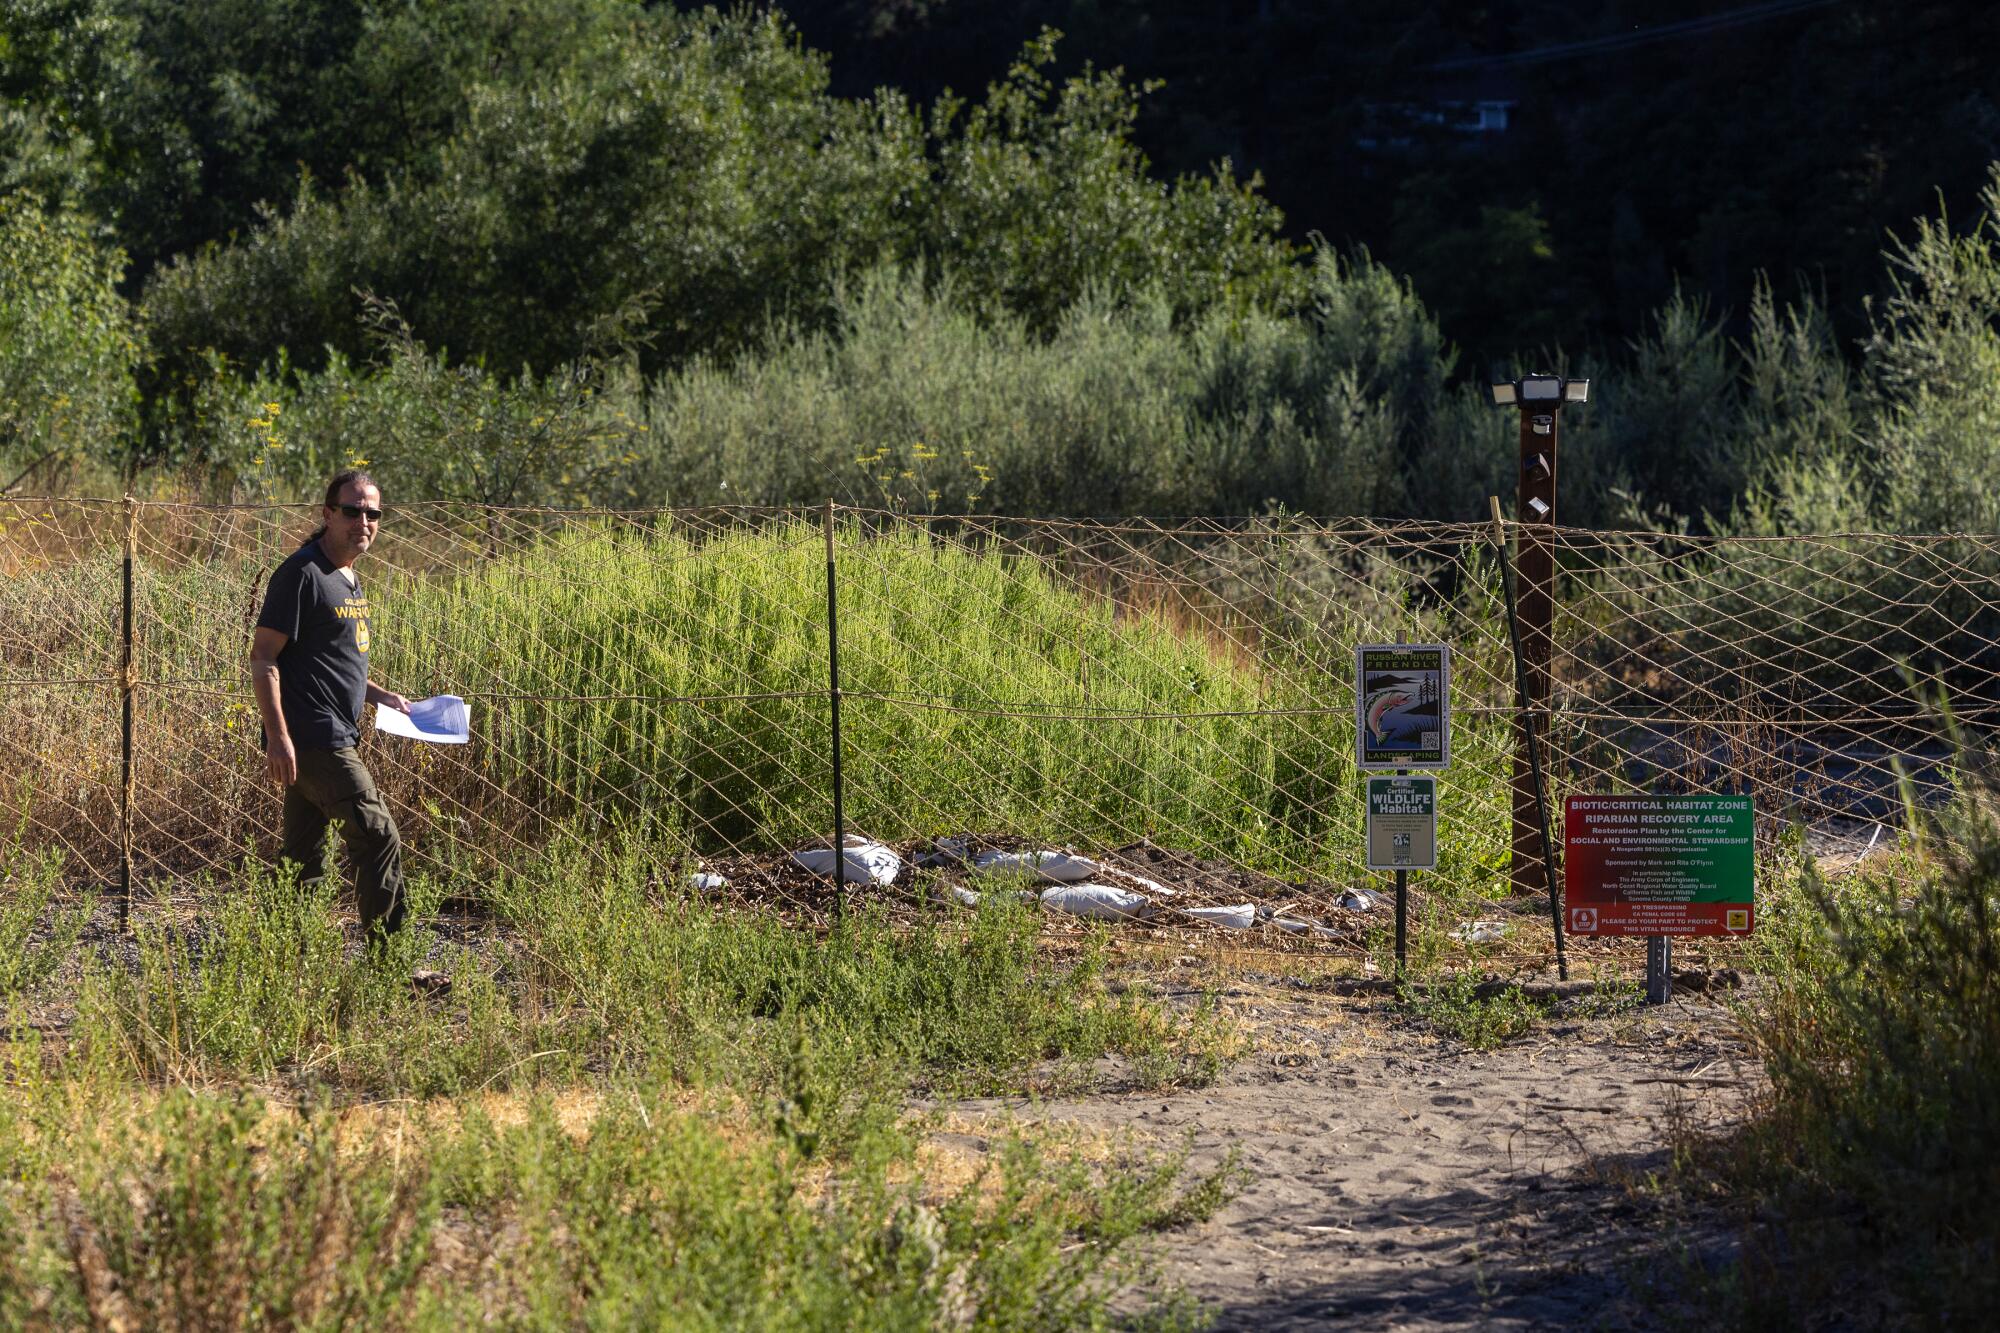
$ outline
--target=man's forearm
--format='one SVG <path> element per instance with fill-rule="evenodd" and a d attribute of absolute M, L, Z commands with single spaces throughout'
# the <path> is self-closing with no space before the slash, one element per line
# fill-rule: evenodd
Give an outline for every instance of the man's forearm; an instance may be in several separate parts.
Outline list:
<path fill-rule="evenodd" d="M 250 667 L 254 695 L 258 704 L 267 740 L 289 739 L 281 704 L 279 672 L 276 662 L 267 660 L 251 659 Z"/>

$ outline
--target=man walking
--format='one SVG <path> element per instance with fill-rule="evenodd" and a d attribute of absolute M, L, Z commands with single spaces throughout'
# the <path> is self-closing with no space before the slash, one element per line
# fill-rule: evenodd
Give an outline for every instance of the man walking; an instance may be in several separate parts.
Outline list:
<path fill-rule="evenodd" d="M 374 541 L 382 518 L 380 489 L 367 473 L 350 469 L 333 477 L 325 492 L 321 528 L 272 575 L 249 655 L 252 684 L 262 717 L 268 775 L 284 791 L 282 856 L 300 866 L 307 883 L 320 879 L 330 870 L 324 858 L 324 836 L 329 823 L 338 823 L 355 870 L 360 920 L 372 946 L 400 928 L 405 913 L 400 838 L 392 817 L 356 749 L 363 702 L 409 712 L 408 700 L 368 680 L 369 607 L 352 566 Z"/>

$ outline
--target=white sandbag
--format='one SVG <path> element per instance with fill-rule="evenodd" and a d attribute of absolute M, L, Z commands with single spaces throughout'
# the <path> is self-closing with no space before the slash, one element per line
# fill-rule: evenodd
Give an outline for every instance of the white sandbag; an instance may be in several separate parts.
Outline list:
<path fill-rule="evenodd" d="M 946 883 L 940 886 L 941 896 L 967 907 L 977 907 L 986 895 L 959 885 Z M 1032 890 L 1014 891 L 1011 895 L 1023 903 L 1031 905 L 1038 901 L 1038 894 Z M 1003 898 L 1010 896 L 1006 891 L 1000 891 Z"/>
<path fill-rule="evenodd" d="M 1039 900 L 1043 908 L 1082 918 L 1104 920 L 1142 920 L 1156 915 L 1159 909 L 1145 895 L 1112 885 L 1085 883 L 1052 887 L 1040 893 Z"/>
<path fill-rule="evenodd" d="M 942 866 L 963 864 L 970 855 L 971 838 L 967 835 L 949 835 L 935 839 L 930 850 L 919 853 L 914 859 L 916 864 L 921 867 L 932 868 Z"/>
<path fill-rule="evenodd" d="M 1475 920 L 1464 923 L 1453 932 L 1453 937 L 1461 942 L 1477 944 L 1496 943 L 1504 939 L 1507 928 L 1505 922 L 1496 920 Z"/>
<path fill-rule="evenodd" d="M 1110 866 L 1101 866 L 1098 873 L 1117 879 L 1143 893 L 1158 897 L 1172 897 L 1178 895 L 1178 891 L 1148 878 L 1118 867 Z"/>
<path fill-rule="evenodd" d="M 847 883 L 862 883 L 885 887 L 892 883 L 902 868 L 901 857 L 887 846 L 858 835 L 847 835 L 841 862 L 841 879 Z M 831 877 L 834 873 L 834 855 L 830 847 L 794 850 L 790 855 L 793 863 L 814 874 Z"/>
<path fill-rule="evenodd" d="M 1347 932 L 1313 921 L 1292 918 L 1276 917 L 1268 919 L 1267 924 L 1293 934 L 1311 934 L 1320 938 L 1348 939 Z"/>
<path fill-rule="evenodd" d="M 973 873 L 988 876 L 1010 875 L 1017 877 L 1035 877 L 1054 884 L 1073 884 L 1085 882 L 1100 873 L 1101 867 L 1090 859 L 1057 850 L 1018 852 L 988 850 L 973 854 L 969 868 Z"/>
<path fill-rule="evenodd" d="M 727 887 L 729 881 L 723 876 L 711 872 L 699 871 L 688 875 L 688 886 L 698 892 L 716 891 Z"/>
<path fill-rule="evenodd" d="M 1199 907 L 1183 909 L 1183 915 L 1232 929 L 1247 930 L 1254 927 L 1256 916 L 1255 905 L 1247 902 L 1239 905 L 1226 906 Z"/>

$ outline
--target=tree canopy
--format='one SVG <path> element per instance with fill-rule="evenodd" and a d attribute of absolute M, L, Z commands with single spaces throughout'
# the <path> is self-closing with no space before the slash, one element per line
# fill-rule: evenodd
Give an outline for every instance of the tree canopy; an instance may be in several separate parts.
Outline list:
<path fill-rule="evenodd" d="M 417 493 L 558 504 L 857 498 L 1072 512 L 1301 506 L 1468 519 L 1508 475 L 1506 432 L 1473 391 L 1488 369 L 1577 368 L 1610 381 L 1565 433 L 1565 520 L 1703 525 L 1985 524 L 2000 241 L 1985 164 L 2000 158 L 2000 74 L 1974 52 L 2000 19 L 1933 0 L 1890 10 L 1835 1 L 1789 16 L 1716 11 L 1717 40 L 1675 37 L 1665 0 L 1627 0 L 1579 20 L 1550 0 L 1498 4 L 1194 5 L 1175 0 L 948 5 L 858 0 L 722 11 L 625 0 L 217 0 L 15 0 L 0 15 L 0 483 L 81 466 L 164 474 L 226 494 L 303 492 L 327 468 L 366 457 Z M 1470 138 L 1437 111 L 1489 93 L 1510 104 L 1507 132 Z"/>

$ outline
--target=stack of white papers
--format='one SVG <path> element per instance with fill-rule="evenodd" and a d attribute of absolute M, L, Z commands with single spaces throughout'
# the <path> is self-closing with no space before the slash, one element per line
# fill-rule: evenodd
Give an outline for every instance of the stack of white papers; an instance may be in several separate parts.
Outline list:
<path fill-rule="evenodd" d="M 376 728 L 383 734 L 442 744 L 466 744 L 469 740 L 469 705 L 459 696 L 442 695 L 412 702 L 407 715 L 395 709 L 377 705 Z"/>

